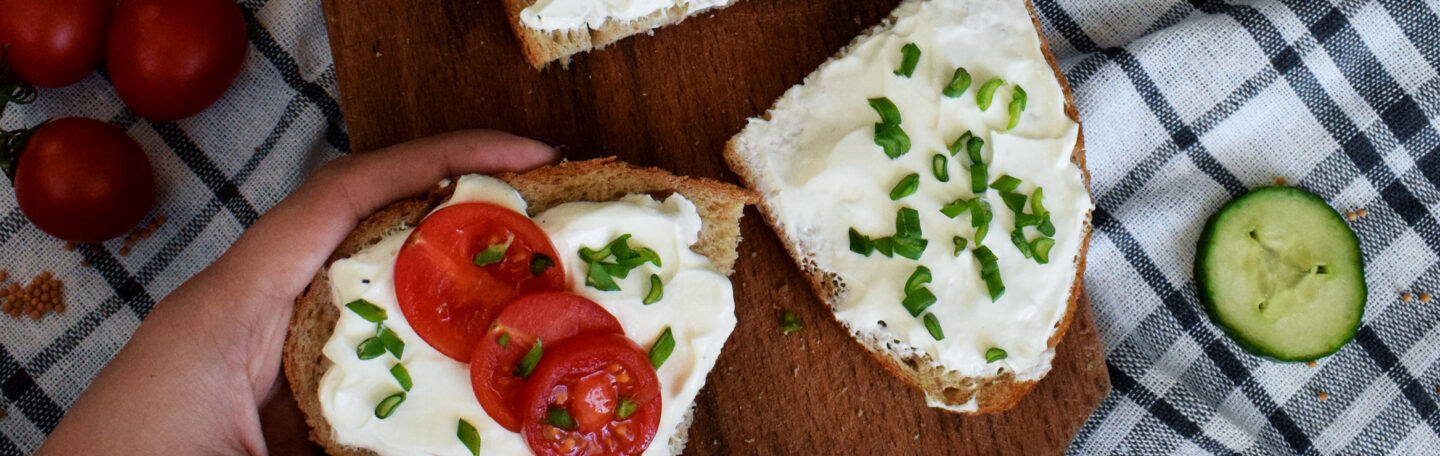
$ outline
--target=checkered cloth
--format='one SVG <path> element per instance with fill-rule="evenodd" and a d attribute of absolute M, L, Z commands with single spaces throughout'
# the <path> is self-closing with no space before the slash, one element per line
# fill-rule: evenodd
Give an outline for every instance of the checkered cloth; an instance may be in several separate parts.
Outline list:
<path fill-rule="evenodd" d="M 1400 301 L 1402 291 L 1440 292 L 1440 222 L 1440 75 L 1440 3 L 1435 0 L 1255 0 L 1233 5 L 1211 0 L 1096 1 L 1034 0 L 1050 41 L 1074 89 L 1084 125 L 1096 208 L 1086 281 L 1105 346 L 1113 390 L 1072 442 L 1071 454 L 1440 454 L 1440 416 L 1436 393 L 1440 377 L 1440 302 Z M 1350 223 L 1361 239 L 1370 294 L 1358 337 L 1336 354 L 1311 366 L 1264 361 L 1243 351 L 1208 320 L 1196 298 L 1192 268 L 1196 241 L 1207 216 L 1225 202 L 1278 177 L 1319 194 L 1342 212 L 1364 208 L 1369 215 Z"/>
<path fill-rule="evenodd" d="M 28 106 L 9 106 L 0 123 L 5 128 L 29 127 L 51 117 L 83 116 L 104 120 L 120 127 L 141 144 L 155 169 L 159 198 L 152 218 L 163 214 L 169 220 L 149 238 L 142 240 L 126 255 L 121 255 L 122 241 L 109 241 L 96 250 L 65 251 L 64 243 L 41 232 L 23 218 L 8 187 L 0 191 L 0 268 L 9 272 L 10 280 L 24 283 L 44 270 L 63 280 L 67 313 L 51 314 L 38 321 L 0 316 L 0 399 L 0 455 L 33 454 L 90 381 L 120 349 L 155 303 L 215 259 L 264 211 L 278 202 L 318 165 L 348 151 L 348 140 L 337 100 L 335 74 L 319 0 L 240 0 L 249 33 L 250 48 L 242 75 L 218 103 L 200 115 L 175 123 L 148 123 L 127 110 L 103 76 L 93 75 L 82 83 L 61 90 L 41 90 L 38 101 Z"/>

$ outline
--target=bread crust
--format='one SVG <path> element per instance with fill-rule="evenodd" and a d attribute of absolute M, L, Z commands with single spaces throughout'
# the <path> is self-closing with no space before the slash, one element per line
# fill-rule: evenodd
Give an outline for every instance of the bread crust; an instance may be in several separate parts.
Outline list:
<path fill-rule="evenodd" d="M 957 407 L 974 399 L 977 407 L 974 412 L 959 412 L 943 407 L 947 412 L 965 414 L 987 414 L 1001 412 L 1013 408 L 1039 381 L 1016 381 L 1011 371 L 991 378 L 970 378 L 932 365 L 929 355 L 905 356 L 880 349 L 888 340 L 862 340 L 863 335 L 851 330 L 852 339 L 890 373 L 933 399 L 940 398 L 947 405 Z M 839 290 L 835 273 L 821 270 L 812 263 L 808 263 L 798 240 L 789 238 L 775 208 L 762 198 L 758 207 L 763 218 L 772 226 L 791 256 L 809 279 L 810 286 L 825 304 L 833 310 L 837 304 Z M 1084 271 L 1092 227 L 1087 214 L 1082 241 L 1077 257 L 1077 269 L 1064 315 L 1047 342 L 1052 351 L 1064 337 L 1076 312 L 1076 305 L 1082 292 Z M 1040 42 L 1040 48 L 1061 87 L 1065 100 L 1064 113 L 1079 126 L 1080 121 L 1070 87 L 1048 45 L 1030 0 L 1024 2 Z M 748 165 L 744 153 L 737 147 L 743 132 L 727 142 L 724 154 L 726 161 L 747 188 L 758 188 L 759 172 Z M 1089 192 L 1090 176 L 1085 164 L 1083 129 L 1081 127 L 1070 160 L 1081 169 L 1083 183 Z M 894 14 L 856 38 L 831 59 L 839 58 L 871 36 L 883 31 L 899 18 Z M 768 110 L 763 118 L 770 120 Z"/>
<path fill-rule="evenodd" d="M 712 8 L 694 9 L 684 4 L 657 11 L 647 16 L 624 22 L 607 19 L 599 28 L 549 31 L 538 30 L 526 26 L 521 19 L 522 10 L 535 4 L 539 0 L 504 0 L 508 21 L 517 38 L 528 63 L 537 70 L 543 69 L 548 63 L 558 60 L 566 66 L 570 57 L 576 54 L 602 48 L 623 38 L 642 33 L 648 33 L 655 29 L 679 23 L 690 17 L 712 9 L 723 8 L 737 0 L 730 0 L 723 4 Z"/>
<path fill-rule="evenodd" d="M 634 193 L 678 192 L 694 203 L 702 219 L 701 236 L 694 250 L 710 259 L 718 271 L 728 276 L 733 270 L 740 238 L 739 224 L 745 205 L 758 203 L 758 194 L 731 185 L 707 180 L 677 176 L 661 169 L 634 167 L 611 158 L 564 163 L 519 174 L 511 173 L 496 176 L 516 188 L 526 201 L 531 216 L 562 203 L 574 201 L 610 201 Z M 340 444 L 333 439 L 333 430 L 323 416 L 318 395 L 319 380 L 332 365 L 321 352 L 333 332 L 339 313 L 325 272 L 334 261 L 350 256 L 379 241 L 389 234 L 416 225 L 432 210 L 447 199 L 454 190 L 452 185 L 435 188 L 425 194 L 395 202 L 367 217 L 346 237 L 296 301 L 283 351 L 283 366 L 293 394 L 311 429 L 310 438 L 332 455 L 373 456 L 375 452 Z M 669 442 L 673 455 L 683 450 L 691 415 L 687 415 L 675 437 Z"/>

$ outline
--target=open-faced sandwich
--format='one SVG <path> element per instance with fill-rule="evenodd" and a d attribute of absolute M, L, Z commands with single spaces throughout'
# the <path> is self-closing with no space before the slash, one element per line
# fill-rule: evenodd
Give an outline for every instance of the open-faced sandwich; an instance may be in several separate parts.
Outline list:
<path fill-rule="evenodd" d="M 1009 409 L 1049 370 L 1056 346 L 1066 331 L 1080 288 L 1091 211 L 1078 120 L 1066 87 L 1025 0 L 905 0 L 886 21 L 859 38 L 778 100 L 764 118 L 755 119 L 727 145 L 726 158 L 743 181 L 762 195 L 761 209 L 837 320 L 888 369 L 925 393 L 931 406 L 962 413 L 987 413 Z"/>
<path fill-rule="evenodd" d="M 677 23 L 704 11 L 726 7 L 737 0 L 631 0 L 621 1 L 599 0 L 504 0 L 510 24 L 520 42 L 527 61 L 538 69 L 555 60 L 567 61 L 570 56 L 602 47 L 627 37 Z"/>
<path fill-rule="evenodd" d="M 752 193 L 725 184 L 678 177 L 659 170 L 636 168 L 607 159 L 566 163 L 516 175 L 493 177 L 470 175 L 443 183 L 428 195 L 395 203 L 369 217 L 346 239 L 297 302 L 285 348 L 284 366 L 293 391 L 312 428 L 311 438 L 335 455 L 490 455 L 678 454 L 685 446 L 693 402 L 736 322 L 729 274 L 735 262 L 743 206 L 754 202 Z"/>

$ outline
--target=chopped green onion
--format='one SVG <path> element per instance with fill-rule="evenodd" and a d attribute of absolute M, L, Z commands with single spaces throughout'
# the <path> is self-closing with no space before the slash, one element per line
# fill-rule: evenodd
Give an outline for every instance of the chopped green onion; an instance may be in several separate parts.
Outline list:
<path fill-rule="evenodd" d="M 932 170 L 936 179 L 940 182 L 948 182 L 949 178 L 948 167 L 948 160 L 944 154 L 935 154 L 932 158 Z"/>
<path fill-rule="evenodd" d="M 1019 85 L 1015 85 L 1014 92 L 1009 107 L 1009 119 L 1006 130 L 1014 129 L 1020 121 L 1021 115 L 1026 106 L 1027 100 L 1027 94 Z"/>
<path fill-rule="evenodd" d="M 628 245 L 628 240 L 633 236 L 630 234 L 623 234 L 610 242 L 604 249 L 614 256 L 618 259 L 623 258 L 632 258 L 638 255 Z"/>
<path fill-rule="evenodd" d="M 497 263 L 504 260 L 506 252 L 513 241 L 513 237 L 505 242 L 491 245 L 474 257 L 474 264 L 477 266 L 486 266 Z"/>
<path fill-rule="evenodd" d="M 649 359 L 653 367 L 658 370 L 668 358 L 674 350 L 675 344 L 671 328 L 667 327 L 658 340 L 652 346 L 648 354 Z"/>
<path fill-rule="evenodd" d="M 989 80 L 980 87 L 977 92 L 977 106 L 982 111 L 987 111 L 992 102 L 995 91 L 1001 86 L 1005 84 L 1005 81 L 997 77 Z"/>
<path fill-rule="evenodd" d="M 503 349 L 508 349 L 510 341 L 510 335 L 507 333 L 502 333 L 497 339 L 496 344 Z"/>
<path fill-rule="evenodd" d="M 923 265 L 918 267 L 907 280 L 904 289 L 905 293 L 908 294 L 912 293 L 919 289 L 924 285 L 932 281 L 932 275 L 930 270 Z"/>
<path fill-rule="evenodd" d="M 940 208 L 941 213 L 952 219 L 962 214 L 970 209 L 972 202 L 967 199 L 958 199 Z"/>
<path fill-rule="evenodd" d="M 987 199 L 980 197 L 971 200 L 971 210 L 972 214 L 971 218 L 973 227 L 978 229 L 987 227 L 993 218 L 993 212 Z M 982 241 L 983 235 L 976 238 L 977 244 Z"/>
<path fill-rule="evenodd" d="M 796 314 L 788 309 L 783 312 L 781 321 L 783 334 L 788 335 L 792 333 L 797 332 L 803 329 L 803 325 Z"/>
<path fill-rule="evenodd" d="M 573 430 L 579 428 L 569 413 L 564 407 L 552 407 L 548 408 L 548 417 L 547 421 L 549 425 L 566 430 Z"/>
<path fill-rule="evenodd" d="M 601 261 L 610 256 L 610 252 L 608 248 L 604 248 L 599 250 L 593 250 L 587 247 L 583 247 L 577 252 L 583 262 L 592 263 Z"/>
<path fill-rule="evenodd" d="M 1022 182 L 1020 179 L 1007 175 L 1002 175 L 989 185 L 990 187 L 1002 192 L 1014 192 Z"/>
<path fill-rule="evenodd" d="M 895 238 L 920 238 L 922 234 L 918 211 L 912 208 L 902 207 L 897 213 Z"/>
<path fill-rule="evenodd" d="M 1009 356 L 1005 350 L 998 348 L 991 348 L 986 352 L 985 357 L 987 363 L 992 363 L 1001 360 L 1005 359 Z"/>
<path fill-rule="evenodd" d="M 1038 264 L 1048 264 L 1049 254 L 1055 243 L 1052 238 L 1044 237 L 1046 238 L 1038 238 L 1030 243 L 1030 247 L 1032 251 L 1034 258 Z"/>
<path fill-rule="evenodd" d="M 390 372 L 404 391 L 409 392 L 414 384 L 408 371 L 403 364 L 398 363 L 390 369 Z"/>
<path fill-rule="evenodd" d="M 522 378 L 527 378 L 531 374 L 543 355 L 543 345 L 542 340 L 537 338 L 534 344 L 524 357 L 520 360 L 516 374 Z"/>
<path fill-rule="evenodd" d="M 982 275 L 998 274 L 998 259 L 988 247 L 982 246 L 974 250 L 974 254 L 976 258 L 980 263 L 982 267 L 981 271 Z"/>
<path fill-rule="evenodd" d="M 849 228 L 849 243 L 851 251 L 868 257 L 876 248 L 875 242 L 865 235 L 861 234 L 853 228 Z"/>
<path fill-rule="evenodd" d="M 892 237 L 885 237 L 874 239 L 873 243 L 876 250 L 888 258 L 893 256 L 894 248 L 894 242 Z"/>
<path fill-rule="evenodd" d="M 620 289 L 604 266 L 606 264 L 597 262 L 588 264 L 588 272 L 586 281 L 586 285 L 601 291 L 619 291 Z"/>
<path fill-rule="evenodd" d="M 987 180 L 988 168 L 986 164 L 977 162 L 970 167 L 972 187 L 972 191 L 978 195 L 984 193 L 987 188 Z"/>
<path fill-rule="evenodd" d="M 917 317 L 937 301 L 936 297 L 931 291 L 926 288 L 921 287 L 912 293 L 907 294 L 902 302 L 903 307 L 913 316 Z"/>
<path fill-rule="evenodd" d="M 901 238 L 897 237 L 892 239 L 895 254 L 914 260 L 919 260 L 928 244 L 927 240 L 920 238 Z"/>
<path fill-rule="evenodd" d="M 1038 187 L 1032 192 L 1031 201 L 1031 210 L 1036 216 L 1047 214 L 1047 211 L 1044 206 L 1042 201 L 1043 199 L 1043 188 Z"/>
<path fill-rule="evenodd" d="M 554 260 L 547 255 L 536 253 L 531 258 L 529 269 L 533 277 L 534 276 L 540 276 L 551 267 L 555 266 Z"/>
<path fill-rule="evenodd" d="M 481 437 L 475 427 L 463 419 L 460 419 L 457 426 L 457 436 L 473 456 L 478 456 L 480 452 L 482 441 Z"/>
<path fill-rule="evenodd" d="M 381 400 L 377 405 L 374 412 L 376 417 L 380 419 L 388 418 L 398 406 L 405 400 L 406 395 L 403 391 L 389 396 Z"/>
<path fill-rule="evenodd" d="M 363 299 L 358 299 L 347 304 L 346 307 L 364 319 L 374 323 L 379 323 L 387 319 L 387 314 L 385 310 Z"/>
<path fill-rule="evenodd" d="M 1011 238 L 1012 242 L 1019 250 L 1025 258 L 1032 258 L 1033 254 L 1030 249 L 1030 246 L 1028 241 L 1023 233 L 1023 229 L 1019 228 L 1012 231 Z"/>
<path fill-rule="evenodd" d="M 384 354 L 387 350 L 378 337 L 372 337 L 361 342 L 357 348 L 357 355 L 360 360 L 368 360 L 376 358 Z"/>
<path fill-rule="evenodd" d="M 634 266 L 629 266 L 613 263 L 602 262 L 593 264 L 601 267 L 606 274 L 613 278 L 625 279 Z"/>
<path fill-rule="evenodd" d="M 1049 217 L 1049 213 L 1042 216 L 1043 220 L 1038 227 L 1038 231 L 1046 236 L 1054 236 L 1056 231 L 1056 230 Z"/>
<path fill-rule="evenodd" d="M 987 224 L 976 229 L 976 231 L 974 235 L 977 245 L 981 243 L 986 237 L 988 233 L 989 225 Z"/>
<path fill-rule="evenodd" d="M 661 267 L 662 265 L 659 255 L 652 249 L 645 247 L 641 247 L 634 250 L 636 255 L 635 257 L 622 260 L 622 264 L 634 265 L 630 267 L 636 267 L 647 262 L 651 263 L 657 267 Z"/>
<path fill-rule="evenodd" d="M 893 72 L 896 75 L 908 78 L 912 76 L 920 58 L 921 52 L 919 48 L 914 43 L 910 43 L 902 47 L 902 60 L 901 67 Z"/>
<path fill-rule="evenodd" d="M 901 115 L 896 105 L 890 100 L 884 97 L 868 99 L 868 101 L 872 108 L 880 115 L 881 121 L 880 123 L 894 125 L 898 125 L 902 123 Z"/>
<path fill-rule="evenodd" d="M 961 96 L 969 87 L 972 81 L 971 75 L 963 68 L 957 68 L 953 74 L 952 79 L 942 92 L 945 97 L 954 98 Z"/>
<path fill-rule="evenodd" d="M 1005 192 L 1001 194 L 1002 199 L 1007 207 L 1009 207 L 1014 213 L 1019 214 L 1024 212 L 1027 197 L 1023 194 Z"/>
<path fill-rule="evenodd" d="M 379 332 L 377 337 L 386 350 L 393 354 L 396 359 L 401 359 L 405 346 L 404 340 L 403 342 L 394 331 L 387 327 L 382 327 Z"/>
<path fill-rule="evenodd" d="M 897 200 L 913 194 L 918 190 L 919 180 L 919 173 L 911 173 L 903 178 L 894 186 L 889 195 L 892 200 Z"/>
<path fill-rule="evenodd" d="M 621 397 L 615 413 L 615 418 L 618 420 L 623 420 L 629 417 L 638 409 L 638 405 L 634 401 L 629 398 Z"/>
<path fill-rule="evenodd" d="M 974 137 L 966 145 L 968 158 L 969 157 L 973 163 L 982 163 L 983 159 L 982 150 L 985 143 L 984 138 Z"/>
<path fill-rule="evenodd" d="M 663 282 L 658 274 L 652 274 L 650 278 L 650 288 L 642 302 L 643 304 L 648 305 L 653 304 L 661 300 L 663 296 Z"/>
<path fill-rule="evenodd" d="M 1015 223 L 1016 227 L 1037 226 L 1042 222 L 1042 218 L 1033 214 L 1018 213 L 1016 214 Z"/>
<path fill-rule="evenodd" d="M 904 155 L 910 150 L 911 144 L 910 138 L 899 125 L 895 124 L 881 123 L 875 124 L 875 144 L 881 146 L 887 156 L 893 159 Z"/>
<path fill-rule="evenodd" d="M 947 147 L 948 152 L 949 150 L 951 156 L 957 155 L 967 144 L 969 140 L 973 138 L 972 132 L 967 131 L 949 145 Z"/>
<path fill-rule="evenodd" d="M 926 313 L 923 318 L 923 323 L 927 330 L 934 339 L 938 341 L 943 340 L 945 336 L 938 320 L 932 313 Z"/>
<path fill-rule="evenodd" d="M 967 247 L 968 243 L 968 239 L 958 236 L 953 237 L 954 249 L 954 256 L 958 257 Z"/>
<path fill-rule="evenodd" d="M 997 272 L 983 276 L 983 278 L 986 283 L 988 292 L 992 298 L 992 302 L 997 301 L 1005 294 L 1005 288 L 1000 274 Z"/>

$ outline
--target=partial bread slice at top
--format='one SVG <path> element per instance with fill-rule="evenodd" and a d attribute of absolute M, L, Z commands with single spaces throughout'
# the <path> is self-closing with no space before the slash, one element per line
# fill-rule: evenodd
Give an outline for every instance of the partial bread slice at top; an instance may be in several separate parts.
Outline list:
<path fill-rule="evenodd" d="M 889 371 L 910 385 L 921 390 L 932 400 L 938 400 L 951 407 L 958 407 L 974 399 L 976 406 L 975 414 L 994 413 L 1012 408 L 1038 381 L 1016 381 L 1014 373 L 1006 371 L 996 377 L 972 378 L 933 364 L 929 354 L 903 354 L 891 347 L 892 338 L 882 333 L 863 333 L 847 327 L 856 341 Z M 745 185 L 762 193 L 761 213 L 777 232 L 790 254 L 809 277 L 811 285 L 821 300 L 834 310 L 844 286 L 836 273 L 818 268 L 809 258 L 806 240 L 790 238 L 781 217 L 769 200 L 772 190 L 763 187 L 764 176 L 778 171 L 766 167 L 763 158 L 779 148 L 791 147 L 786 138 L 767 136 L 754 128 L 747 128 L 728 142 L 725 153 L 728 164 L 741 178 Z M 1052 350 L 1063 337 L 1070 324 L 1081 289 L 1090 226 L 1087 220 L 1077 259 L 1077 268 L 1064 315 L 1047 342 Z M 1079 119 L 1067 81 L 1060 71 L 1044 37 L 1030 1 L 1025 0 L 1041 51 L 1054 74 L 1065 100 L 1063 113 L 1078 125 Z M 906 0 L 889 18 L 854 40 L 821 68 L 846 55 L 870 38 L 886 31 L 900 18 L 899 14 L 914 3 L 939 0 Z M 1071 155 L 1071 161 L 1079 167 L 1083 183 L 1088 190 L 1089 176 L 1084 165 L 1083 133 L 1080 133 Z M 798 85 L 780 99 L 793 98 Z M 772 122 L 771 112 L 767 112 L 761 121 Z M 984 81 L 976 80 L 969 90 L 974 90 Z"/>
<path fill-rule="evenodd" d="M 531 216 L 560 204 L 575 201 L 612 201 L 629 194 L 678 192 L 694 203 L 702 221 L 700 237 L 693 250 L 707 257 L 719 272 L 728 275 L 733 271 L 740 239 L 739 222 L 745 206 L 757 203 L 758 197 L 752 192 L 719 182 L 677 176 L 659 169 L 636 167 L 609 158 L 576 162 L 568 162 L 523 173 L 497 176 L 518 190 L 527 202 Z M 335 442 L 332 429 L 322 414 L 318 392 L 320 379 L 331 366 L 321 353 L 339 317 L 326 273 L 322 269 L 297 299 L 284 349 L 284 370 L 295 398 L 312 429 L 309 437 L 332 455 L 374 455 L 370 450 L 346 446 Z M 430 211 L 448 198 L 454 185 L 434 189 L 425 195 L 393 203 L 362 221 L 332 254 L 325 265 L 354 254 L 396 231 L 417 225 Z M 679 454 L 685 446 L 690 419 L 688 415 L 668 445 L 672 454 Z"/>
<path fill-rule="evenodd" d="M 512 28 L 519 41 L 527 61 L 536 69 L 541 69 L 550 62 L 558 60 L 567 65 L 570 57 L 576 54 L 602 48 L 607 45 L 624 38 L 681 22 L 687 18 L 709 10 L 723 8 L 737 0 L 727 0 L 722 4 L 707 8 L 695 8 L 685 3 L 657 11 L 647 16 L 626 22 L 608 20 L 597 27 L 549 31 L 533 29 L 525 25 L 521 18 L 522 11 L 535 4 L 538 0 L 504 0 L 507 17 Z"/>

